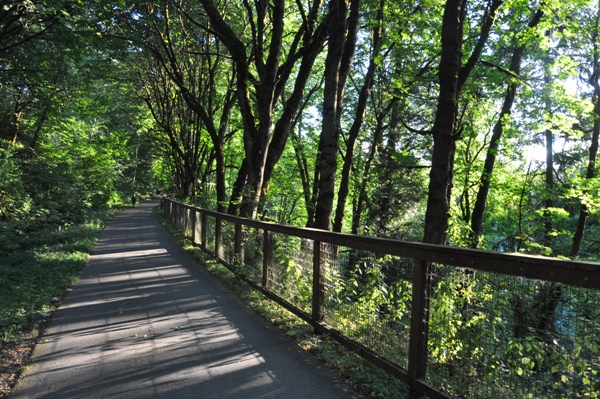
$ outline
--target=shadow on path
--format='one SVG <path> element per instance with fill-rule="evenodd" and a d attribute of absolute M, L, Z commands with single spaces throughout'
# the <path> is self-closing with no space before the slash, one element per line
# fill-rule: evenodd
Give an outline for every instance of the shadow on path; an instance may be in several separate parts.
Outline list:
<path fill-rule="evenodd" d="M 156 203 L 146 203 L 121 213 L 107 225 L 81 278 L 53 318 L 42 340 L 34 352 L 32 363 L 13 392 L 10 398 L 201 398 L 317 398 L 321 399 L 358 397 L 326 370 L 229 293 L 207 273 L 198 268 L 158 223 L 151 211 Z"/>

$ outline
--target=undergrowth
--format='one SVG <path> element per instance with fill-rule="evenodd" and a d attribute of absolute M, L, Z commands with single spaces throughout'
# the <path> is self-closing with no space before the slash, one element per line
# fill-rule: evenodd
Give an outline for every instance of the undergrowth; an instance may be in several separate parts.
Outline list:
<path fill-rule="evenodd" d="M 221 281 L 240 298 L 251 306 L 266 319 L 293 339 L 302 348 L 314 354 L 319 358 L 329 367 L 338 371 L 346 378 L 350 380 L 355 389 L 371 398 L 390 399 L 400 399 L 409 397 L 407 386 L 377 367 L 365 360 L 355 353 L 346 349 L 334 340 L 322 335 L 315 335 L 311 326 L 275 302 L 270 300 L 238 278 L 228 269 L 206 254 L 178 231 L 172 225 L 163 215 L 159 208 L 156 208 L 156 214 L 161 223 L 186 251 L 207 268 L 207 270 Z"/>
<path fill-rule="evenodd" d="M 19 250 L 11 253 L 0 251 L 0 350 L 4 344 L 16 339 L 26 331 L 35 329 L 49 317 L 59 304 L 71 285 L 76 282 L 87 261 L 88 255 L 92 250 L 105 221 L 121 209 L 113 208 L 89 216 L 85 223 L 63 227 L 59 230 L 30 233 L 26 236 L 19 237 Z"/>

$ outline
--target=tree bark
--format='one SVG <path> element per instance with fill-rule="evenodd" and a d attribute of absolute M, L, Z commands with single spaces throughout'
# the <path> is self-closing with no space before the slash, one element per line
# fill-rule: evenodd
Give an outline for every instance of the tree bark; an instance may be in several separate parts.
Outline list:
<path fill-rule="evenodd" d="M 361 181 L 358 189 L 358 193 L 354 207 L 351 228 L 351 234 L 359 234 L 359 228 L 361 224 L 363 211 L 368 198 L 367 193 L 367 187 L 369 183 L 370 170 L 374 162 L 379 148 L 382 143 L 382 137 L 385 129 L 384 122 L 386 116 L 390 108 L 393 109 L 397 100 L 393 100 L 386 111 L 377 115 L 377 124 L 373 133 L 373 138 L 369 154 L 366 160 Z"/>
<path fill-rule="evenodd" d="M 265 119 L 269 119 L 272 113 L 272 108 L 264 109 L 259 108 L 259 116 L 255 116 L 251 102 L 249 78 L 250 80 L 250 68 L 246 51 L 246 47 L 233 30 L 223 18 L 220 12 L 212 0 L 200 0 L 215 31 L 228 49 L 236 67 L 236 92 L 244 129 L 245 166 L 247 173 L 244 187 L 242 191 L 243 199 L 240 209 L 241 216 L 255 217 L 258 204 L 258 193 L 261 187 L 266 156 L 266 143 L 270 129 L 270 123 L 266 127 L 263 123 Z M 273 78 L 270 82 L 266 81 L 262 82 L 263 91 L 257 95 L 259 104 L 263 105 L 272 105 L 272 99 L 268 95 L 268 91 L 273 89 Z M 274 50 L 277 45 L 279 28 L 275 25 L 273 35 L 273 50 L 269 56 L 278 59 L 279 51 Z M 267 74 L 272 77 L 274 66 L 271 65 L 267 70 Z M 282 8 L 276 6 L 278 11 Z M 280 5 L 281 1 L 275 4 Z"/>
<path fill-rule="evenodd" d="M 242 199 L 241 204 L 230 203 L 230 210 L 239 208 L 239 214 L 248 217 L 256 217 L 261 199 L 266 193 L 273 170 L 283 151 L 300 105 L 304 87 L 309 76 L 314 60 L 321 50 L 325 39 L 325 18 L 323 23 L 315 28 L 321 5 L 321 1 L 314 1 L 308 14 L 304 16 L 302 27 L 286 45 L 287 59 L 281 64 L 286 1 L 282 0 L 275 0 L 271 2 L 254 2 L 254 7 L 246 0 L 243 3 L 248 12 L 250 28 L 252 33 L 252 54 L 248 57 L 243 43 L 233 30 L 225 21 L 212 0 L 200 0 L 211 22 L 213 29 L 228 48 L 236 66 L 237 76 L 237 95 L 244 128 L 245 163 L 240 168 L 246 171 L 244 180 L 240 169 L 238 183 L 244 182 L 243 189 L 238 192 L 232 192 L 231 201 L 237 201 L 241 194 Z M 278 121 L 274 123 L 274 109 L 296 64 L 301 58 L 302 60 L 292 96 L 286 104 Z M 250 83 L 250 62 L 257 73 L 252 94 Z M 302 48 L 298 49 L 300 41 L 304 43 Z M 269 41 L 263 39 L 268 35 Z"/>
<path fill-rule="evenodd" d="M 283 152 L 291 131 L 293 130 L 296 124 L 298 113 L 302 111 L 306 103 L 303 98 L 305 94 L 305 87 L 311 75 L 312 67 L 315 60 L 322 51 L 327 35 L 327 31 L 324 23 L 317 28 L 300 52 L 304 54 L 300 65 L 298 73 L 295 78 L 294 87 L 291 95 L 285 102 L 282 113 L 276 123 L 271 140 L 268 147 L 268 153 L 265 167 L 263 188 L 261 195 L 261 203 L 266 197 L 274 169 Z M 312 92 L 308 96 L 312 96 Z"/>
<path fill-rule="evenodd" d="M 544 226 L 544 246 L 551 248 L 552 244 L 552 238 L 553 222 L 550 208 L 554 207 L 555 188 L 554 177 L 553 135 L 553 131 L 549 128 L 544 131 L 546 155 L 545 180 L 545 197 Z M 548 119 L 552 113 L 552 103 L 549 95 L 551 88 L 552 78 L 550 70 L 552 61 L 549 49 L 544 60 L 544 68 L 545 72 L 544 81 L 545 85 L 544 92 L 545 112 Z M 552 32 L 548 32 L 549 37 Z"/>
<path fill-rule="evenodd" d="M 423 240 L 425 243 L 445 244 L 452 183 L 455 149 L 455 141 L 458 137 L 457 126 L 459 89 L 458 85 L 461 68 L 464 18 L 466 14 L 466 0 L 448 0 L 445 6 L 442 29 L 442 49 L 438 75 L 440 88 L 435 120 L 432 130 L 433 142 L 432 161 Z"/>
<path fill-rule="evenodd" d="M 327 230 L 331 229 L 331 221 L 335 191 L 335 182 L 337 170 L 337 158 L 339 147 L 340 122 L 344 90 L 348 79 L 356 45 L 360 11 L 361 0 L 350 0 L 350 12 L 346 23 L 346 17 L 348 6 L 347 0 L 330 0 L 329 4 L 331 17 L 329 28 L 329 35 L 328 50 L 325 68 L 325 85 L 324 90 L 322 131 L 319 146 L 319 151 L 317 163 L 319 167 L 318 174 L 314 227 Z"/>
<path fill-rule="evenodd" d="M 344 46 L 347 3 L 345 0 L 329 0 L 329 8 L 330 18 L 328 49 L 325 68 L 325 80 L 323 104 L 322 131 L 319 145 L 320 157 L 318 192 L 315 210 L 315 219 L 313 227 L 326 230 L 330 229 L 335 186 L 335 179 L 337 168 L 337 156 L 339 145 L 339 130 L 338 119 L 339 97 L 340 67 Z"/>
<path fill-rule="evenodd" d="M 447 0 L 445 7 L 442 28 L 442 47 L 438 78 L 439 76 L 440 89 L 434 124 L 431 130 L 433 138 L 433 148 L 428 197 L 423 242 L 443 245 L 446 241 L 451 196 L 455 151 L 455 142 L 460 136 L 458 124 L 458 104 L 461 91 L 474 67 L 477 63 L 490 36 L 491 30 L 495 22 L 498 9 L 503 4 L 503 0 L 495 0 L 490 3 L 489 8 L 482 20 L 478 40 L 467 62 L 462 66 L 463 29 L 468 0 Z"/>
<path fill-rule="evenodd" d="M 178 88 L 185 102 L 194 113 L 199 116 L 211 139 L 213 145 L 216 164 L 216 177 L 217 211 L 225 212 L 226 195 L 225 176 L 225 162 L 223 146 L 224 142 L 226 123 L 229 119 L 234 102 L 233 97 L 228 90 L 223 99 L 223 104 L 219 104 L 222 108 L 220 125 L 218 127 L 213 116 L 215 99 L 212 97 L 216 94 L 209 88 L 214 87 L 216 78 L 214 69 L 221 59 L 218 55 L 220 51 L 218 43 L 215 49 L 217 56 L 215 65 L 211 65 L 206 59 L 202 58 L 204 79 L 197 76 L 198 72 L 195 68 L 188 66 L 178 55 L 179 49 L 174 47 L 174 42 L 171 37 L 171 19 L 169 6 L 165 6 L 164 28 L 160 29 L 158 24 L 154 22 L 156 33 L 160 39 L 161 48 L 151 47 L 155 57 Z M 198 41 L 208 48 L 202 49 L 207 53 L 213 51 L 210 40 Z M 185 32 L 186 26 L 182 23 L 180 27 L 181 31 Z"/>

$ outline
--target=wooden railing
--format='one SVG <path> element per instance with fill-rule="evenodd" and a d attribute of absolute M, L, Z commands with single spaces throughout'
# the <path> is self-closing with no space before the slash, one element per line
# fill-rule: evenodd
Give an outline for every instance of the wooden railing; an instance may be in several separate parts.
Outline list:
<path fill-rule="evenodd" d="M 549 366 L 544 378 L 558 378 L 556 387 L 558 393 L 567 375 L 569 384 L 580 384 L 582 393 L 571 397 L 585 397 L 586 392 L 600 393 L 600 384 L 594 385 L 600 378 L 600 359 L 593 349 L 600 341 L 600 264 L 543 257 L 500 253 L 379 238 L 350 235 L 314 229 L 287 226 L 214 212 L 163 199 L 161 205 L 163 212 L 175 226 L 199 246 L 260 291 L 312 325 L 316 331 L 330 336 L 409 385 L 414 396 L 424 395 L 431 398 L 467 397 L 468 393 L 460 394 L 460 388 L 449 388 L 437 381 L 432 370 L 447 367 L 447 361 L 438 359 L 436 365 L 431 364 L 430 315 L 436 285 L 444 279 L 442 269 L 470 277 L 476 272 L 487 280 L 483 285 L 494 296 L 502 296 L 510 307 L 520 306 L 527 298 L 512 296 L 509 284 L 523 284 L 539 293 L 542 286 L 565 287 L 582 292 L 586 299 L 577 299 L 578 303 L 586 301 L 593 315 L 581 317 L 578 312 L 573 318 L 579 320 L 583 317 L 588 333 L 592 328 L 594 332 L 576 340 L 569 334 L 578 334 L 573 326 L 565 329 L 568 341 L 578 344 L 562 344 L 561 348 L 579 345 L 586 350 L 577 353 L 567 352 L 561 359 L 560 368 L 568 362 L 578 362 L 578 356 L 585 360 L 586 369 L 580 371 L 598 379 L 593 381 L 586 377 L 578 377 L 576 368 L 557 377 L 557 366 Z M 406 278 L 411 290 L 406 328 L 409 342 L 406 363 L 398 362 L 342 332 L 334 322 L 326 319 L 328 310 L 326 278 L 328 264 L 325 260 L 325 252 L 332 247 L 374 254 L 379 260 L 388 255 L 409 262 L 411 271 Z M 312 264 L 312 276 L 310 309 L 296 304 L 272 287 L 277 260 L 273 256 L 275 236 L 302 240 L 302 256 Z M 511 380 L 520 385 L 522 373 L 541 373 L 549 361 L 541 358 L 559 358 L 548 354 L 551 349 L 540 349 L 536 367 L 529 367 L 532 357 L 523 350 L 515 364 L 522 363 L 526 365 L 525 370 L 509 370 L 511 363 L 507 360 L 493 360 Z M 245 246 L 249 238 L 258 242 L 261 266 L 254 278 L 239 272 L 249 256 Z M 505 325 L 517 326 L 518 317 L 511 317 L 511 321 L 495 321 L 498 332 Z M 518 344 L 517 338 L 495 338 L 508 348 Z M 512 349 L 502 348 L 491 350 L 507 355 Z M 489 346 L 489 341 L 476 344 L 479 349 Z M 489 376 L 501 371 L 479 371 Z M 568 310 L 562 309 L 565 315 L 576 307 L 570 304 Z M 492 392 L 490 397 L 506 397 Z M 545 340 L 538 336 L 541 347 Z"/>

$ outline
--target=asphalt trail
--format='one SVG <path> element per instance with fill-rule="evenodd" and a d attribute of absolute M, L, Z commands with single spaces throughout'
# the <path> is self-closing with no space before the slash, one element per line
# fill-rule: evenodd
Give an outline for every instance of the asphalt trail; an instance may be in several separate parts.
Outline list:
<path fill-rule="evenodd" d="M 143 203 L 116 216 L 106 227 L 79 281 L 55 314 L 42 340 L 35 349 L 31 364 L 9 397 L 33 399 L 106 398 L 234 398 L 337 399 L 358 397 L 336 375 L 320 365 L 311 355 L 305 353 L 224 288 L 221 284 L 195 263 L 164 230 L 153 215 L 152 210 L 156 203 Z"/>

